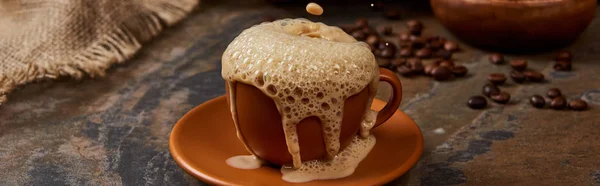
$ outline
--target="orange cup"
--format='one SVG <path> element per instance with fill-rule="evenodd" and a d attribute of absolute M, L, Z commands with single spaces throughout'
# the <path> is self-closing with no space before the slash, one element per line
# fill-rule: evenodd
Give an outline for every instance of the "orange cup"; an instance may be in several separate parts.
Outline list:
<path fill-rule="evenodd" d="M 236 82 L 234 85 L 236 90 L 235 95 L 236 110 L 240 137 L 246 144 L 249 149 L 258 157 L 272 164 L 280 166 L 293 163 L 292 157 L 288 151 L 281 121 L 281 116 L 273 100 L 257 88 L 251 85 Z M 370 91 L 367 87 L 357 94 L 349 97 L 345 100 L 342 124 L 340 134 L 341 149 L 345 148 L 351 141 L 352 137 L 358 133 L 370 96 L 377 93 Z M 297 131 L 302 161 L 319 159 L 323 159 L 327 157 L 321 123 L 317 117 L 310 117 L 303 120 L 297 124 Z M 392 87 L 392 95 L 386 106 L 378 113 L 374 128 L 380 125 L 392 116 L 400 105 L 402 97 L 402 86 L 400 81 L 397 77 L 394 72 L 380 67 L 380 81 L 389 83 Z M 227 100 L 229 106 L 230 104 L 230 91 L 227 85 Z"/>

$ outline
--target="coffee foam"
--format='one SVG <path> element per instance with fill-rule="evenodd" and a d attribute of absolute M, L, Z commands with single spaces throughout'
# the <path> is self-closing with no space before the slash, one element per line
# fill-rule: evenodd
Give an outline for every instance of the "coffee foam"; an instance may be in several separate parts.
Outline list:
<path fill-rule="evenodd" d="M 318 117 L 322 124 L 328 158 L 333 158 L 340 150 L 339 138 L 345 100 L 366 88 L 370 89 L 368 109 L 375 94 L 379 77 L 379 71 L 373 55 L 369 47 L 363 42 L 359 42 L 338 28 L 312 22 L 305 19 L 284 19 L 268 23 L 259 24 L 245 30 L 229 44 L 222 58 L 222 77 L 229 82 L 239 82 L 249 84 L 254 86 L 273 99 L 282 117 L 282 122 L 288 150 L 293 158 L 293 165 L 296 169 L 301 167 L 300 151 L 296 129 L 296 124 L 307 117 L 314 116 Z M 366 109 L 365 115 L 369 114 L 370 110 Z"/>
<path fill-rule="evenodd" d="M 334 179 L 346 177 L 353 173 L 358 165 L 369 153 L 376 143 L 376 139 L 372 134 L 363 139 L 355 135 L 350 144 L 334 158 L 331 160 L 315 160 L 303 162 L 301 168 L 297 169 L 294 169 L 290 167 L 281 167 L 282 179 L 289 182 L 296 183 L 306 182 L 314 180 Z"/>

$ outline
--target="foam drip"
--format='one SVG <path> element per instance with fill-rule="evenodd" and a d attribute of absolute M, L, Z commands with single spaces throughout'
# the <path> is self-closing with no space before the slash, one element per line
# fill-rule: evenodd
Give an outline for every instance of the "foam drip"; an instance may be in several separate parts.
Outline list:
<path fill-rule="evenodd" d="M 351 175 L 355 170 L 360 162 L 365 158 L 376 143 L 376 138 L 372 135 L 368 135 L 364 139 L 357 136 L 353 138 L 351 143 L 347 147 L 331 160 L 316 160 L 303 162 L 301 168 L 297 169 L 290 167 L 282 167 L 281 170 L 283 180 L 294 183 L 300 183 L 314 180 L 333 179 L 342 178 Z"/>

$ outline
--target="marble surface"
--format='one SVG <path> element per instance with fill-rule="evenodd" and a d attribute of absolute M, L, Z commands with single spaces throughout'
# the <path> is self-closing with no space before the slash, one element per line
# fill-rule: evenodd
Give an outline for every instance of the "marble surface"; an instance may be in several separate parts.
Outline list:
<path fill-rule="evenodd" d="M 276 7 L 259 1 L 227 2 L 203 1 L 201 5 L 188 19 L 164 32 L 156 39 L 149 43 L 129 63 L 113 67 L 104 78 L 77 81 L 66 79 L 26 86 L 11 95 L 9 103 L 0 107 L 0 185 L 207 185 L 185 173 L 169 155 L 168 142 L 170 131 L 176 121 L 191 108 L 224 93 L 224 83 L 220 75 L 220 58 L 228 43 L 245 28 L 260 22 L 263 16 L 288 17 L 302 16 L 330 24 L 349 24 L 359 17 L 368 17 L 374 26 L 393 25 L 396 31 L 403 29 L 403 21 L 388 21 L 361 5 L 348 7 L 326 6 L 324 17 L 312 17 L 303 12 L 303 7 Z M 506 57 L 529 59 L 530 67 L 544 73 L 549 81 L 539 84 L 516 84 L 511 81 L 501 89 L 512 93 L 512 101 L 506 105 L 492 104 L 485 110 L 472 110 L 464 105 L 469 96 L 478 95 L 488 73 L 510 71 L 507 65 L 495 66 L 486 61 L 488 52 L 462 45 L 465 51 L 455 56 L 456 61 L 467 66 L 470 71 L 467 77 L 448 82 L 436 82 L 427 77 L 407 78 L 401 77 L 404 87 L 403 105 L 399 107 L 419 124 L 425 138 L 425 151 L 419 164 L 409 173 L 388 184 L 396 185 L 600 185 L 600 75 L 600 36 L 594 33 L 600 29 L 600 20 L 596 19 L 578 41 L 567 48 L 575 53 L 574 70 L 570 72 L 553 72 L 550 53 Z M 591 109 L 581 112 L 534 109 L 526 101 L 532 94 L 544 94 L 549 87 L 560 87 L 568 98 L 581 98 L 588 101 Z M 454 38 L 432 16 L 425 4 L 413 3 L 398 5 L 404 19 L 418 19 L 424 21 L 428 32 Z M 379 98 L 386 99 L 389 88 L 381 85 Z M 442 127 L 446 133 L 433 132 Z"/>

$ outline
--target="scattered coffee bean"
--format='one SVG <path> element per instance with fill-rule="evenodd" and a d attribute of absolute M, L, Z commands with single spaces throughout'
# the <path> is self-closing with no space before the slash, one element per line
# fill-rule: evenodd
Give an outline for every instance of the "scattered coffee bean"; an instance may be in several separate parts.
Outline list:
<path fill-rule="evenodd" d="M 550 104 L 550 107 L 553 109 L 557 110 L 564 109 L 567 105 L 567 101 L 564 97 L 560 96 L 553 99 L 552 100 Z"/>
<path fill-rule="evenodd" d="M 483 95 L 488 96 L 486 97 L 490 97 L 492 95 L 499 94 L 501 92 L 499 88 L 496 85 L 492 84 L 486 84 L 485 86 L 484 84 L 482 91 Z"/>
<path fill-rule="evenodd" d="M 384 12 L 384 17 L 388 18 L 386 19 L 396 20 L 400 18 L 400 12 L 396 10 L 389 10 Z"/>
<path fill-rule="evenodd" d="M 389 67 L 391 65 L 391 61 L 388 59 L 383 58 L 379 58 L 376 60 L 379 67 Z"/>
<path fill-rule="evenodd" d="M 431 74 L 433 70 L 434 69 L 438 67 L 438 65 L 434 64 L 427 64 L 429 65 L 425 65 L 424 70 L 425 75 L 431 76 Z"/>
<path fill-rule="evenodd" d="M 418 38 L 419 37 L 415 38 L 412 38 L 411 40 L 412 44 L 412 48 L 415 49 L 419 49 L 424 47 L 426 43 L 425 42 L 422 38 Z"/>
<path fill-rule="evenodd" d="M 470 108 L 475 109 L 481 109 L 486 107 L 487 105 L 487 100 L 482 96 L 473 96 L 469 98 L 467 104 Z"/>
<path fill-rule="evenodd" d="M 363 26 L 362 31 L 365 35 L 372 35 L 372 34 L 376 35 L 378 34 L 375 29 L 372 28 L 372 27 L 366 26 L 368 27 L 364 27 Z"/>
<path fill-rule="evenodd" d="M 444 45 L 444 49 L 448 51 L 453 52 L 457 51 L 458 49 L 459 48 L 457 43 L 452 41 L 446 41 Z"/>
<path fill-rule="evenodd" d="M 447 67 L 449 68 L 453 68 L 455 65 L 455 63 L 451 60 L 444 60 L 440 61 L 438 65 L 441 66 Z"/>
<path fill-rule="evenodd" d="M 587 107 L 587 103 L 585 101 L 581 100 L 573 100 L 569 102 L 569 107 L 574 110 L 585 110 Z"/>
<path fill-rule="evenodd" d="M 412 70 L 408 67 L 405 65 L 400 65 L 402 66 L 398 66 L 397 69 L 396 69 L 399 74 L 406 77 L 408 76 L 412 76 Z"/>
<path fill-rule="evenodd" d="M 572 68 L 571 62 L 562 61 L 558 61 L 554 64 L 553 68 L 558 71 L 570 71 Z"/>
<path fill-rule="evenodd" d="M 373 35 L 369 35 L 366 39 L 366 43 L 370 45 L 371 46 L 375 46 L 379 44 L 380 40 L 379 36 L 372 34 Z"/>
<path fill-rule="evenodd" d="M 505 104 L 509 102 L 511 97 L 509 93 L 505 92 L 499 92 L 501 93 L 491 95 L 490 99 L 491 98 L 494 101 L 498 103 Z"/>
<path fill-rule="evenodd" d="M 364 27 L 368 27 L 368 20 L 365 18 L 360 18 L 356 20 L 355 25 L 356 27 L 360 28 Z"/>
<path fill-rule="evenodd" d="M 424 66 L 421 60 L 417 58 L 411 58 L 407 60 L 407 62 L 410 66 L 410 68 L 413 72 L 415 74 L 420 74 L 424 72 Z"/>
<path fill-rule="evenodd" d="M 352 36 L 357 40 L 362 41 L 364 41 L 366 36 L 365 35 L 362 31 L 358 30 L 352 32 Z"/>
<path fill-rule="evenodd" d="M 503 84 L 506 80 L 506 76 L 504 74 L 500 73 L 493 73 L 489 75 L 488 78 L 489 81 L 494 84 L 499 85 Z"/>
<path fill-rule="evenodd" d="M 546 103 L 543 97 L 539 95 L 533 95 L 530 99 L 530 101 L 529 99 L 531 105 L 537 108 L 542 108 L 544 107 Z"/>
<path fill-rule="evenodd" d="M 427 48 L 424 48 L 417 50 L 415 54 L 417 57 L 422 58 L 427 58 L 431 57 L 432 52 L 431 49 Z"/>
<path fill-rule="evenodd" d="M 397 58 L 391 61 L 391 66 L 392 66 L 396 67 L 401 66 L 406 64 L 406 59 L 404 58 Z"/>
<path fill-rule="evenodd" d="M 513 81 L 517 83 L 523 83 L 526 79 L 525 75 L 519 71 L 513 70 L 510 72 L 510 76 Z"/>
<path fill-rule="evenodd" d="M 413 54 L 412 50 L 409 48 L 402 48 L 399 52 L 399 56 L 402 57 L 411 57 Z"/>
<path fill-rule="evenodd" d="M 412 35 L 420 35 L 423 28 L 423 24 L 419 21 L 415 20 L 410 20 L 406 22 L 406 25 L 408 29 Z"/>
<path fill-rule="evenodd" d="M 504 61 L 504 56 L 502 54 L 498 53 L 494 53 L 489 56 L 489 61 L 493 64 L 502 64 Z"/>
<path fill-rule="evenodd" d="M 442 49 L 440 50 L 438 50 L 435 54 L 436 57 L 440 57 L 440 58 L 448 60 L 452 59 L 452 57 L 453 53 L 449 51 Z"/>
<path fill-rule="evenodd" d="M 387 58 L 391 58 L 395 57 L 396 49 L 396 48 L 392 43 L 388 43 L 386 42 L 383 47 L 382 51 L 381 52 L 381 57 Z"/>
<path fill-rule="evenodd" d="M 557 88 L 550 88 L 547 93 L 547 96 L 550 98 L 555 98 L 561 96 L 562 96 L 562 95 L 561 91 Z"/>
<path fill-rule="evenodd" d="M 403 32 L 399 34 L 398 37 L 399 41 L 402 42 L 410 42 L 410 33 L 404 32 Z"/>
<path fill-rule="evenodd" d="M 544 81 L 544 75 L 540 73 L 534 71 L 528 70 L 530 71 L 525 71 L 524 74 L 527 79 L 528 80 L 534 82 L 540 82 Z"/>
<path fill-rule="evenodd" d="M 456 65 L 456 67 L 455 65 L 453 69 L 452 67 L 452 71 L 454 75 L 454 76 L 458 77 L 462 77 L 466 75 L 468 73 L 468 69 L 465 66 L 461 65 Z"/>
<path fill-rule="evenodd" d="M 560 51 L 560 52 L 556 54 L 555 60 L 558 61 L 562 61 L 571 62 L 573 57 L 573 54 L 571 52 L 567 51 Z"/>
<path fill-rule="evenodd" d="M 434 40 L 436 41 L 433 41 L 426 43 L 425 47 L 430 49 L 433 50 L 438 50 L 443 47 L 443 42 L 438 40 Z"/>
<path fill-rule="evenodd" d="M 515 70 L 522 71 L 526 69 L 527 67 L 527 62 L 526 60 L 516 59 L 515 60 L 511 60 L 510 62 L 510 66 Z"/>
<path fill-rule="evenodd" d="M 441 66 L 434 68 L 431 73 L 434 79 L 438 81 L 445 81 L 451 79 L 453 75 L 451 70 L 450 69 L 450 68 L 444 66 Z"/>
<path fill-rule="evenodd" d="M 387 36 L 391 36 L 393 33 L 393 28 L 390 26 L 384 26 L 382 30 L 382 33 Z"/>
<path fill-rule="evenodd" d="M 372 50 L 375 56 L 381 56 L 382 50 L 378 49 L 375 47 L 374 48 L 376 49 Z"/>

